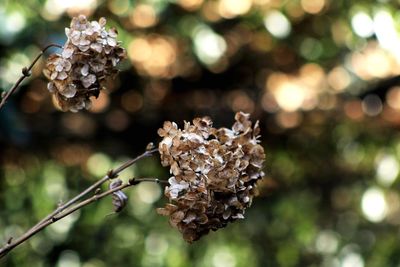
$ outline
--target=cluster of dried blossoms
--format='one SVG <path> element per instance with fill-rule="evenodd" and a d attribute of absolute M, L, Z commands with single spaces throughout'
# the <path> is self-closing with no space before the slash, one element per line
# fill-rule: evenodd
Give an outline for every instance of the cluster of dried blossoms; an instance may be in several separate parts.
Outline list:
<path fill-rule="evenodd" d="M 73 17 L 70 28 L 66 28 L 66 34 L 68 38 L 61 54 L 54 54 L 49 57 L 44 72 L 49 80 L 48 89 L 54 96 L 61 109 L 65 111 L 69 110 L 75 112 L 84 108 L 89 109 L 91 102 L 89 97 L 93 96 L 97 97 L 100 90 L 104 88 L 105 82 L 107 77 L 114 76 L 118 71 L 116 68 L 117 63 L 123 59 L 126 55 L 125 49 L 120 46 L 120 42 L 117 41 L 117 32 L 115 28 L 105 30 L 106 18 L 100 18 L 99 21 L 88 21 L 85 16 L 81 15 L 78 17 Z"/>
<path fill-rule="evenodd" d="M 228 223 L 244 217 L 245 209 L 251 205 L 252 200 L 256 193 L 256 181 L 263 177 L 262 167 L 265 157 L 264 149 L 259 143 L 259 131 L 258 121 L 253 128 L 248 114 L 238 112 L 235 117 L 236 121 L 231 129 L 223 128 L 217 129 L 212 127 L 212 122 L 208 117 L 194 119 L 192 124 L 185 122 L 184 129 L 180 130 L 174 122 L 165 122 L 163 128 L 158 131 L 159 135 L 164 138 L 159 145 L 159 149 L 163 166 L 170 166 L 170 171 L 173 175 L 169 180 L 169 185 L 165 190 L 165 194 L 170 201 L 164 208 L 157 209 L 160 215 L 170 216 L 170 224 L 175 227 L 182 233 L 185 240 L 189 242 L 193 242 L 210 231 L 225 227 Z"/>

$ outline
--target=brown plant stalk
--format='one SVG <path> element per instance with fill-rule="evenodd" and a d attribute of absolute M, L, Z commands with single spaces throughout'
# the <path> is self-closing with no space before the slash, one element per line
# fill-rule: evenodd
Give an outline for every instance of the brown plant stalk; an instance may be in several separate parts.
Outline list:
<path fill-rule="evenodd" d="M 156 183 L 165 182 L 155 178 L 133 178 L 129 180 L 129 182 L 108 190 L 102 193 L 96 193 L 92 196 L 80 202 L 80 200 L 91 192 L 94 191 L 107 181 L 116 178 L 120 172 L 142 159 L 150 156 L 154 153 L 158 151 L 157 147 L 156 149 L 147 150 L 143 153 L 135 158 L 127 161 L 115 169 L 110 170 L 108 174 L 67 202 L 58 206 L 55 210 L 46 216 L 35 225 L 28 230 L 21 236 L 15 240 L 11 237 L 9 238 L 7 243 L 2 247 L 0 249 L 0 258 L 2 258 L 8 254 L 12 250 L 19 245 L 23 243 L 42 230 L 53 223 L 69 215 L 79 209 L 104 197 L 112 194 L 127 187 L 133 186 L 141 182 L 154 182 Z"/>
<path fill-rule="evenodd" d="M 31 71 L 34 66 L 40 58 L 45 52 L 47 50 L 52 47 L 64 48 L 60 45 L 56 44 L 51 44 L 47 46 L 37 55 L 37 56 L 29 66 L 22 69 L 22 75 L 12 87 L 12 88 L 2 94 L 5 94 L 1 96 L 0 109 L 5 105 L 8 99 L 17 89 L 24 79 L 30 76 L 31 75 Z"/>

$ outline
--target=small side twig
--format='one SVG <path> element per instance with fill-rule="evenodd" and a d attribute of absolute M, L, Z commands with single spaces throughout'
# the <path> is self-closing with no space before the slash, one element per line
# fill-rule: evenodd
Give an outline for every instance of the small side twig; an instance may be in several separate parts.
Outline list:
<path fill-rule="evenodd" d="M 129 160 L 114 170 L 110 170 L 105 176 L 70 200 L 63 204 L 58 206 L 55 210 L 46 216 L 35 225 L 28 230 L 21 236 L 15 240 L 11 237 L 5 245 L 0 248 L 0 258 L 1 258 L 8 254 L 14 248 L 23 243 L 34 235 L 42 230 L 49 225 L 65 217 L 77 210 L 95 201 L 113 193 L 116 191 L 123 189 L 127 187 L 136 185 L 137 183 L 146 181 L 160 183 L 160 179 L 148 178 L 132 179 L 127 183 L 117 187 L 101 193 L 97 190 L 102 184 L 109 180 L 117 177 L 119 173 L 140 160 L 153 154 L 159 150 L 157 149 L 153 149 L 145 151 L 145 152 L 133 159 Z M 96 191 L 96 193 L 91 197 L 76 204 L 82 198 L 92 191 Z"/>
<path fill-rule="evenodd" d="M 4 92 L 2 96 L 1 95 L 0 109 L 5 105 L 8 99 L 16 90 L 23 80 L 31 75 L 31 71 L 33 67 L 48 48 L 55 47 L 61 48 L 63 47 L 57 44 L 51 44 L 47 46 L 37 55 L 37 56 L 29 66 L 22 69 L 22 75 L 12 87 L 12 88 L 5 92 Z"/>
<path fill-rule="evenodd" d="M 128 183 L 122 184 L 119 186 L 112 189 L 110 189 L 102 193 L 93 195 L 93 196 L 85 200 L 80 202 L 76 205 L 69 209 L 58 215 L 53 217 L 51 221 L 54 222 L 59 220 L 63 218 L 89 204 L 105 197 L 106 196 L 110 195 L 115 192 L 122 190 L 128 187 L 134 186 L 142 182 L 164 183 L 168 183 L 168 181 L 157 179 L 159 178 L 132 178 L 134 179 L 130 179 Z M 1 250 L 0 252 L 0 258 L 1 256 Z M 44 226 L 45 224 L 41 225 Z"/>

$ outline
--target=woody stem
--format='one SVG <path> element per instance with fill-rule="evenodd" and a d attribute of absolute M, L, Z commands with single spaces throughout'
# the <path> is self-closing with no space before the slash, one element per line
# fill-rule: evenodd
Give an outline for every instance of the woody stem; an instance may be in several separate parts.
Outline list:
<path fill-rule="evenodd" d="M 1 99 L 0 105 L 0 109 L 5 105 L 8 99 L 16 90 L 25 78 L 29 77 L 31 75 L 31 71 L 33 67 L 44 53 L 45 53 L 45 51 L 52 47 L 56 47 L 61 48 L 63 47 L 57 44 L 51 44 L 47 46 L 40 52 L 29 66 L 22 69 L 22 75 L 12 87 L 12 88 L 5 92 Z"/>

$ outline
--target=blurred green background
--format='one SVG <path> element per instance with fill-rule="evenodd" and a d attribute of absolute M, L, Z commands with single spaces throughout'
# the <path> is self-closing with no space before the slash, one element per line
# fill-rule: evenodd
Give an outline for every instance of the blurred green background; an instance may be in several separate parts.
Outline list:
<path fill-rule="evenodd" d="M 20 75 L 21 68 L 29 63 L 46 44 L 65 42 L 64 28 L 68 26 L 72 16 L 84 14 L 95 20 L 104 15 L 110 25 L 118 27 L 119 37 L 128 53 L 128 59 L 120 66 L 121 73 L 96 100 L 91 110 L 78 113 L 62 113 L 54 108 L 42 72 L 44 61 L 38 61 L 33 74 L 0 112 L 0 240 L 3 244 L 11 236 L 17 237 L 60 203 L 81 191 L 118 164 L 141 153 L 148 142 L 158 142 L 157 131 L 165 119 L 179 123 L 197 116 L 207 115 L 213 118 L 215 127 L 231 126 L 234 112 L 241 110 L 252 114 L 253 120 L 260 120 L 263 145 L 267 151 L 266 178 L 259 184 L 260 194 L 246 214 L 246 218 L 207 236 L 192 245 L 185 244 L 178 231 L 169 226 L 166 218 L 157 215 L 155 209 L 165 203 L 161 186 L 153 184 L 141 184 L 127 191 L 130 205 L 118 215 L 107 216 L 112 210 L 111 199 L 102 200 L 49 227 L 0 261 L 0 266 L 62 267 L 144 266 L 195 267 L 320 266 L 333 267 L 400 266 L 400 199 L 399 195 L 400 123 L 400 1 L 338 0 L 115 0 L 1 0 L 0 5 L 0 88 L 7 91 Z M 168 173 L 156 157 L 143 161 L 123 173 L 123 178 L 149 176 L 167 179 Z"/>

